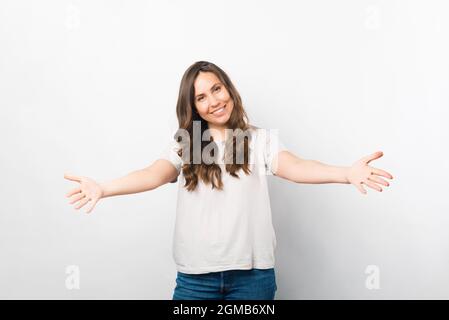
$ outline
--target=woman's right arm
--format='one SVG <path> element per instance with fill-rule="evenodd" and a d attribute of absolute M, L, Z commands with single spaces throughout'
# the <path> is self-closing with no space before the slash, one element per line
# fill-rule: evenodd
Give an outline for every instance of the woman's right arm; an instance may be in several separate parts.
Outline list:
<path fill-rule="evenodd" d="M 172 164 L 167 160 L 163 159 L 159 159 L 146 168 L 134 171 L 123 177 L 119 178 L 100 184 L 101 188 L 103 191 L 103 198 L 113 196 L 130 194 L 149 191 L 157 188 L 176 179 L 178 173 Z"/>
<path fill-rule="evenodd" d="M 79 209 L 89 202 L 89 206 L 86 211 L 88 213 L 92 211 L 99 199 L 113 196 L 137 193 L 155 189 L 164 184 L 175 181 L 179 173 L 174 166 L 167 159 L 158 159 L 152 164 L 145 168 L 131 172 L 125 176 L 103 183 L 98 183 L 92 179 L 87 177 L 65 174 L 63 178 L 80 183 L 65 196 L 70 198 L 70 204 L 77 202 L 75 209 Z"/>

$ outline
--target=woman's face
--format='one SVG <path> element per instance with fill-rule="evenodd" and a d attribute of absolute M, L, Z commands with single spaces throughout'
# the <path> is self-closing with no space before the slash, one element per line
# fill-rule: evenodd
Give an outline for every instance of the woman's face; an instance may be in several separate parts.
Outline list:
<path fill-rule="evenodd" d="M 200 72 L 195 80 L 194 85 L 195 96 L 194 99 L 196 108 L 200 116 L 211 125 L 218 127 L 223 127 L 229 119 L 234 106 L 233 100 L 225 86 L 213 72 Z"/>

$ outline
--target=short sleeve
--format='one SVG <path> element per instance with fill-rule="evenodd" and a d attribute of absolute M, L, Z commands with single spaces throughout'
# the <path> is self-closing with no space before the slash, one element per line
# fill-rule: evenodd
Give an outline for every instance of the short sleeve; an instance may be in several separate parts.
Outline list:
<path fill-rule="evenodd" d="M 270 130 L 266 135 L 264 146 L 265 173 L 268 175 L 274 175 L 278 168 L 274 166 L 277 165 L 277 161 L 278 154 L 282 151 L 287 151 L 288 149 L 281 139 L 279 137 L 277 130 Z"/>
<path fill-rule="evenodd" d="M 179 175 L 180 172 L 183 164 L 182 159 L 178 154 L 178 152 L 181 148 L 181 145 L 177 142 L 174 140 L 170 142 L 169 142 L 165 148 L 159 155 L 158 159 L 164 159 L 170 161 L 176 169 Z M 177 179 L 174 180 L 170 182 L 173 183 L 177 181 Z"/>

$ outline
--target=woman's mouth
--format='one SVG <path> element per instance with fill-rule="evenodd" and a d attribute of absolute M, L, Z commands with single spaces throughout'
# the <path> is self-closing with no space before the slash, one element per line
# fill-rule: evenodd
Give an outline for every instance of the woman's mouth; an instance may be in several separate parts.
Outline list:
<path fill-rule="evenodd" d="M 225 105 L 219 109 L 218 109 L 215 111 L 211 113 L 216 116 L 220 116 L 224 114 L 225 112 L 226 105 Z"/>

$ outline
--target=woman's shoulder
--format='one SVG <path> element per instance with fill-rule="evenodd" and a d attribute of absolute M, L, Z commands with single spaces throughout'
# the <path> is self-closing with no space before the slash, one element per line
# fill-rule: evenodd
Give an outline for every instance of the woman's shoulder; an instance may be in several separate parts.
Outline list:
<path fill-rule="evenodd" d="M 268 131 L 267 129 L 262 127 L 250 124 L 248 129 L 252 135 L 256 137 L 257 138 L 261 137 L 265 137 Z"/>
<path fill-rule="evenodd" d="M 262 131 L 265 130 L 265 129 L 259 126 L 253 125 L 254 124 L 250 124 L 248 125 L 248 129 L 252 134 L 256 134 L 262 130 Z"/>
<path fill-rule="evenodd" d="M 255 126 L 257 125 L 250 124 L 248 130 L 250 132 L 251 140 L 251 145 L 252 147 L 259 146 L 263 145 L 263 144 L 266 139 L 266 129 L 260 126 Z"/>
<path fill-rule="evenodd" d="M 270 129 L 250 124 L 249 127 L 250 132 L 253 139 L 251 140 L 256 140 L 258 144 L 262 145 L 266 147 L 272 144 L 276 145 L 276 143 L 281 143 L 279 138 L 279 134 L 278 129 Z"/>
<path fill-rule="evenodd" d="M 261 128 L 257 126 L 252 124 L 248 124 L 249 130 L 256 130 Z"/>

